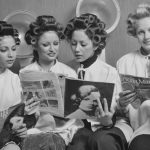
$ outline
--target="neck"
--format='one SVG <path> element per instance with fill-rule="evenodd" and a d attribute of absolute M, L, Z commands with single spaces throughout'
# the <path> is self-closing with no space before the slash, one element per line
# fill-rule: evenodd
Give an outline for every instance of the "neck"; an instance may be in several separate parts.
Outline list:
<path fill-rule="evenodd" d="M 141 54 L 145 56 L 150 54 L 150 50 L 147 50 L 142 47 L 140 48 Z"/>
<path fill-rule="evenodd" d="M 7 68 L 1 67 L 0 68 L 0 74 L 2 74 L 6 69 Z"/>
<path fill-rule="evenodd" d="M 49 71 L 52 66 L 56 63 L 56 60 L 50 62 L 48 61 L 49 62 L 40 60 L 39 59 L 38 63 L 42 68 L 43 70 L 48 71 Z"/>

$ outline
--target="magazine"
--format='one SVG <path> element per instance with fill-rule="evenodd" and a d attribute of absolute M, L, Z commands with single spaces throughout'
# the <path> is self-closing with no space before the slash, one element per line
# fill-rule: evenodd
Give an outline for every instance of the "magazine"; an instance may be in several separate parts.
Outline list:
<path fill-rule="evenodd" d="M 103 106 L 103 99 L 106 98 L 108 103 L 108 107 L 110 108 L 111 103 L 113 95 L 114 85 L 113 83 L 94 82 L 75 79 L 66 77 L 62 75 L 57 74 L 50 72 L 44 73 L 46 72 L 32 71 L 27 71 L 20 74 L 21 83 L 23 90 L 24 99 L 29 99 L 33 96 L 37 96 L 39 98 L 40 102 L 40 111 L 48 112 L 55 116 L 61 117 L 64 118 L 78 118 L 83 119 L 88 118 L 92 118 L 96 117 L 97 110 L 98 108 L 98 104 L 97 100 L 101 101 L 101 102 Z"/>
<path fill-rule="evenodd" d="M 123 90 L 130 90 L 132 93 L 133 91 L 136 92 L 136 97 L 134 102 L 133 100 L 132 104 L 133 106 L 133 102 L 135 103 L 136 101 L 136 105 L 141 105 L 143 101 L 150 99 L 150 78 L 146 78 L 133 76 L 129 75 L 120 74 L 121 81 Z"/>
<path fill-rule="evenodd" d="M 20 106 L 20 104 L 18 104 L 16 105 L 11 107 L 6 110 L 0 111 L 0 132 L 4 126 L 5 121 L 6 121 L 11 114 L 16 108 Z"/>

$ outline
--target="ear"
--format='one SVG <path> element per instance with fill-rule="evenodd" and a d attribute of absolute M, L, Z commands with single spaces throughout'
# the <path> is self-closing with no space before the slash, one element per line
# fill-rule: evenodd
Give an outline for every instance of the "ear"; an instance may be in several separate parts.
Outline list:
<path fill-rule="evenodd" d="M 95 52 L 97 50 L 98 46 L 93 46 L 93 51 Z"/>

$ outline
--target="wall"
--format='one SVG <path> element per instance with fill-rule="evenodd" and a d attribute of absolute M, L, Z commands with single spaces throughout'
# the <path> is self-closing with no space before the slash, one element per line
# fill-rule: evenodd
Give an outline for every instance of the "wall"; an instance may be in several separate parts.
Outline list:
<path fill-rule="evenodd" d="M 75 10 L 78 0 L 0 0 L 0 19 L 2 19 L 6 17 L 11 12 L 19 9 L 23 9 L 31 11 L 34 15 L 39 16 L 37 15 L 48 14 L 53 15 L 61 22 L 65 25 L 68 20 L 74 16 L 75 16 Z M 126 34 L 126 21 L 128 13 L 133 11 L 137 6 L 139 3 L 143 2 L 147 2 L 150 0 L 118 0 L 121 10 L 121 18 L 119 24 L 117 28 L 114 32 L 110 34 L 106 48 L 106 62 L 107 62 L 112 65 L 115 66 L 117 60 L 123 55 L 129 52 L 130 51 L 135 50 L 138 48 L 138 44 L 136 40 Z M 60 58 L 63 62 L 67 63 L 71 61 L 73 58 L 72 52 L 71 52 L 70 48 L 67 43 L 63 42 L 61 46 L 60 54 Z"/>

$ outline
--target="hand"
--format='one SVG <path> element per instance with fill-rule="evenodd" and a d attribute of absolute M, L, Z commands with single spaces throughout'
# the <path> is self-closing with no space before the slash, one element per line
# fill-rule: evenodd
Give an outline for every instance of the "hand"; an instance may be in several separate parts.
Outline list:
<path fill-rule="evenodd" d="M 101 125 L 106 126 L 113 124 L 112 119 L 113 116 L 115 112 L 115 109 L 110 108 L 110 110 L 109 112 L 108 105 L 106 98 L 103 99 L 104 103 L 104 110 L 101 103 L 99 99 L 97 99 L 98 107 L 96 111 L 96 114 L 97 118 L 101 124 Z"/>
<path fill-rule="evenodd" d="M 40 102 L 38 98 L 36 96 L 32 97 L 32 98 L 27 100 L 26 102 L 25 100 L 25 113 L 29 115 L 35 113 L 39 113 L 39 106 Z"/>
<path fill-rule="evenodd" d="M 131 103 L 135 100 L 136 100 L 136 92 L 131 91 L 133 92 L 129 91 L 131 90 L 127 90 L 125 91 L 124 91 L 119 94 L 120 98 L 118 100 L 120 107 L 125 108 Z"/>
<path fill-rule="evenodd" d="M 26 124 L 23 123 L 20 127 L 16 128 L 12 128 L 13 135 L 14 134 L 17 136 L 21 138 L 25 138 L 27 135 L 27 131 Z"/>

